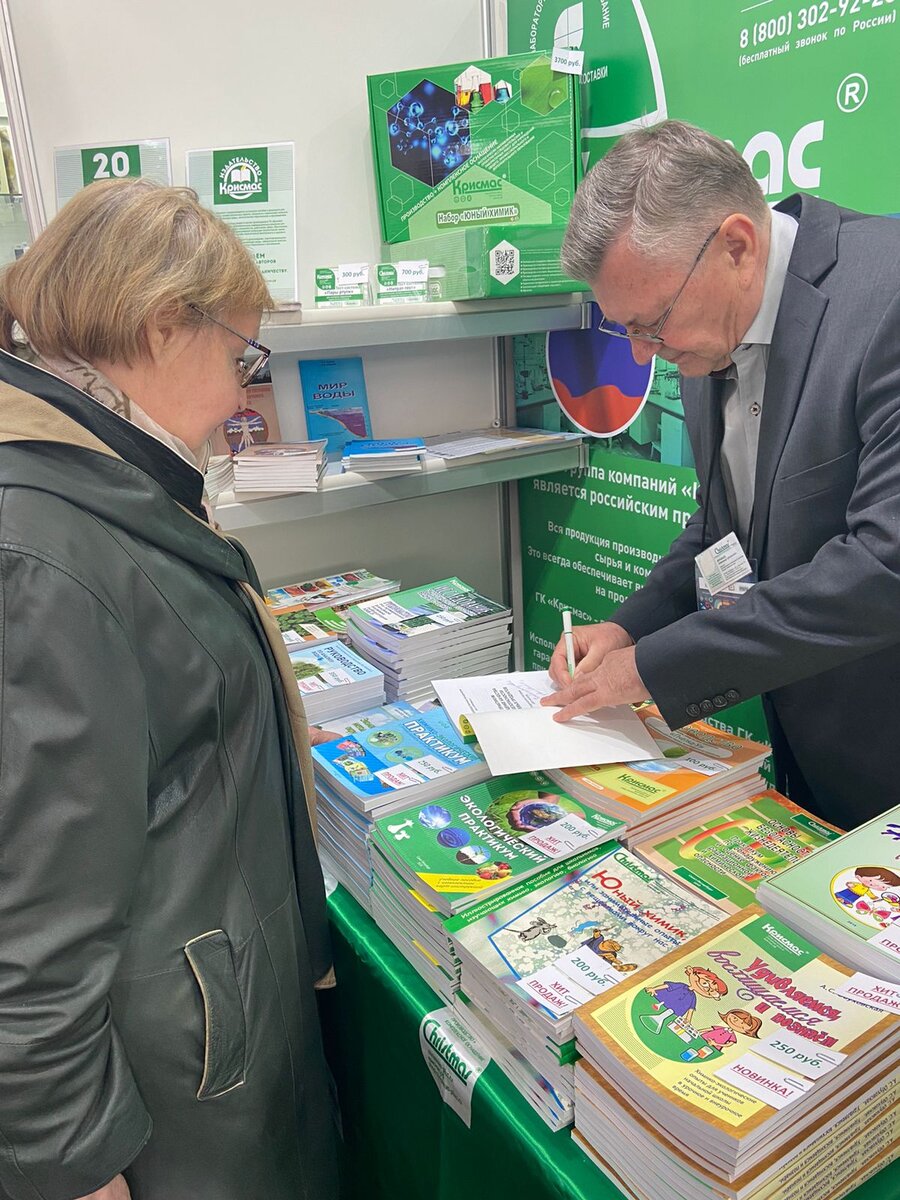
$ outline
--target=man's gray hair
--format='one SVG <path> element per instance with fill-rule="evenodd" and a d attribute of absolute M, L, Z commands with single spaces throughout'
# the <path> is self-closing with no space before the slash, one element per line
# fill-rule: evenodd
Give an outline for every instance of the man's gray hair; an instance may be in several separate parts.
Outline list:
<path fill-rule="evenodd" d="M 688 123 L 670 120 L 650 128 L 636 130 L 623 135 L 605 157 L 590 170 L 575 194 L 561 255 L 563 268 L 571 278 L 593 282 L 608 250 L 624 234 L 635 250 L 650 257 L 685 258 L 696 252 L 704 237 L 732 212 L 742 212 L 764 227 L 768 225 L 769 210 L 759 185 L 746 162 L 731 145 Z"/>

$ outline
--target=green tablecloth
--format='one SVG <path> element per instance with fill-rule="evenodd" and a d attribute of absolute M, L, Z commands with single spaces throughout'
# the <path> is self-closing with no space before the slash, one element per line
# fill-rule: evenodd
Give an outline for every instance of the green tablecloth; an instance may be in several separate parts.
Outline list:
<path fill-rule="evenodd" d="M 338 986 L 324 1001 L 327 1045 L 342 1101 L 349 1200 L 458 1200 L 462 1194 L 534 1200 L 621 1200 L 621 1194 L 574 1144 L 566 1131 L 551 1133 L 492 1062 L 474 1087 L 471 1130 L 442 1102 L 420 1051 L 418 1030 L 422 1016 L 445 1003 L 425 984 L 346 891 L 339 887 L 329 900 Z M 900 1160 L 851 1193 L 853 1200 L 898 1200 L 900 1196 Z"/>

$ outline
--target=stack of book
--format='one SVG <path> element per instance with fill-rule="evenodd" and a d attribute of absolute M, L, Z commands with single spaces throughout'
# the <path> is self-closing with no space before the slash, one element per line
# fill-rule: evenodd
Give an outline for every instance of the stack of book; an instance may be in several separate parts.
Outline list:
<path fill-rule="evenodd" d="M 434 696 L 431 680 L 506 671 L 511 638 L 512 613 L 508 607 L 479 595 L 471 586 L 454 577 L 373 601 L 366 601 L 353 607 L 348 614 L 348 633 L 355 648 L 384 672 L 387 698 L 415 702 Z"/>
<path fill-rule="evenodd" d="M 424 469 L 426 450 L 424 441 L 420 438 L 403 439 L 359 439 L 347 442 L 343 450 L 342 471 L 355 473 L 374 479 L 413 473 L 421 473 Z"/>
<path fill-rule="evenodd" d="M 318 442 L 262 443 L 248 446 L 233 457 L 234 493 L 314 492 L 318 490 L 319 482 L 326 466 L 325 441 Z"/>
<path fill-rule="evenodd" d="M 537 1109 L 551 1124 L 572 1122 L 575 1050 L 572 1017 L 578 1006 L 722 920 L 722 912 L 641 862 L 615 840 L 560 860 L 541 874 L 516 885 L 505 894 L 491 895 L 459 916 L 445 923 L 461 963 L 461 991 L 472 1006 L 487 1017 L 546 1083 L 543 1093 L 547 1103 Z"/>
<path fill-rule="evenodd" d="M 211 503 L 215 503 L 221 493 L 232 491 L 234 484 L 233 460 L 231 454 L 223 454 L 210 456 L 205 473 L 205 487 L 207 495 Z"/>
<path fill-rule="evenodd" d="M 345 732 L 340 724 L 325 723 L 342 737 L 312 747 L 321 827 L 327 833 L 336 876 L 368 910 L 371 875 L 368 840 L 375 818 L 397 812 L 410 803 L 426 803 L 459 786 L 466 786 L 488 777 L 487 767 L 477 747 L 465 745 L 440 707 L 422 713 L 406 703 L 384 705 L 381 711 L 360 714 L 349 721 L 353 727 Z"/>
<path fill-rule="evenodd" d="M 814 1200 L 842 1196 L 897 1155 L 896 1129 L 900 1080 L 900 988 L 873 987 L 845 963 L 822 952 L 799 933 L 752 905 L 582 1006 L 573 1017 L 578 1049 L 585 1058 L 575 1067 L 575 1139 L 620 1190 L 640 1200 L 762 1200 L 778 1196 Z"/>
<path fill-rule="evenodd" d="M 337 640 L 345 640 L 346 620 L 331 608 L 324 608 L 312 612 L 302 609 L 279 612 L 274 615 L 284 641 L 289 651 L 307 646 L 324 644 Z"/>
<path fill-rule="evenodd" d="M 380 671 L 354 652 L 352 648 L 335 641 L 307 646 L 288 652 L 309 722 L 315 725 L 356 712 L 364 708 L 384 703 L 384 679 Z"/>
<path fill-rule="evenodd" d="M 498 777 L 443 796 L 438 802 L 408 804 L 391 815 L 376 820 L 371 838 L 373 881 L 373 916 L 386 934 L 441 995 L 452 995 L 459 986 L 458 960 L 440 919 L 471 909 L 486 896 L 500 894 L 580 850 L 601 845 L 621 830 L 621 823 L 584 808 L 553 786 L 544 774 L 528 773 Z"/>
<path fill-rule="evenodd" d="M 275 615 L 301 610 L 312 612 L 327 608 L 341 615 L 351 606 L 362 601 L 386 595 L 399 590 L 401 581 L 389 579 L 376 575 L 364 567 L 350 571 L 291 584 L 280 585 L 266 591 L 264 599 Z"/>
<path fill-rule="evenodd" d="M 839 838 L 842 831 L 808 812 L 770 788 L 736 806 L 698 819 L 687 811 L 683 823 L 670 832 L 648 837 L 643 832 L 623 839 L 638 856 L 730 914 L 756 901 L 757 887 Z"/>
<path fill-rule="evenodd" d="M 511 427 L 463 431 L 433 436 L 426 439 L 426 446 L 429 453 L 445 460 L 447 467 L 452 467 L 490 461 L 500 457 L 528 454 L 558 448 L 568 442 L 582 440 L 582 434 Z"/>
<path fill-rule="evenodd" d="M 878 979 L 900 984 L 900 805 L 822 847 L 773 878 L 768 878 L 758 886 L 759 904 L 817 944 L 829 947 L 837 957 Z"/>
<path fill-rule="evenodd" d="M 770 751 L 766 745 L 725 733 L 701 721 L 675 731 L 669 728 L 654 705 L 648 703 L 637 712 L 659 750 L 659 758 L 637 762 L 560 769 L 549 772 L 554 779 L 580 801 L 624 820 L 632 844 L 640 833 L 642 840 L 674 831 L 687 819 L 695 821 L 705 814 L 717 812 L 757 794 L 764 786 L 758 773 Z"/>

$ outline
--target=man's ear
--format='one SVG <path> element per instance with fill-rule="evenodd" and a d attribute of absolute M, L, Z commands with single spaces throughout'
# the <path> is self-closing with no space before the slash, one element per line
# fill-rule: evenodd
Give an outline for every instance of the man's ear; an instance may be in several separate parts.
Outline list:
<path fill-rule="evenodd" d="M 744 213 L 737 212 L 729 215 L 721 224 L 720 231 L 723 235 L 727 252 L 735 269 L 743 273 L 752 272 L 758 261 L 762 248 L 762 240 L 760 231 L 754 221 Z"/>

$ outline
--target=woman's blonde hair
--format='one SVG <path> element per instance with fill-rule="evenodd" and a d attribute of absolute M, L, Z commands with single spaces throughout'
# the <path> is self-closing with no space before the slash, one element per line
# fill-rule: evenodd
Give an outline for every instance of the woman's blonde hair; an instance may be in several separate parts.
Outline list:
<path fill-rule="evenodd" d="M 201 206 L 191 189 L 168 187 L 140 178 L 93 183 L 75 195 L 37 238 L 29 250 L 0 274 L 0 347 L 12 351 L 16 321 L 38 354 L 89 361 L 134 361 L 145 353 L 147 322 L 161 316 L 177 325 L 199 325 L 203 318 L 191 305 L 215 318 L 245 312 L 261 312 L 274 306 L 269 290 L 250 253 L 229 227 Z"/>

